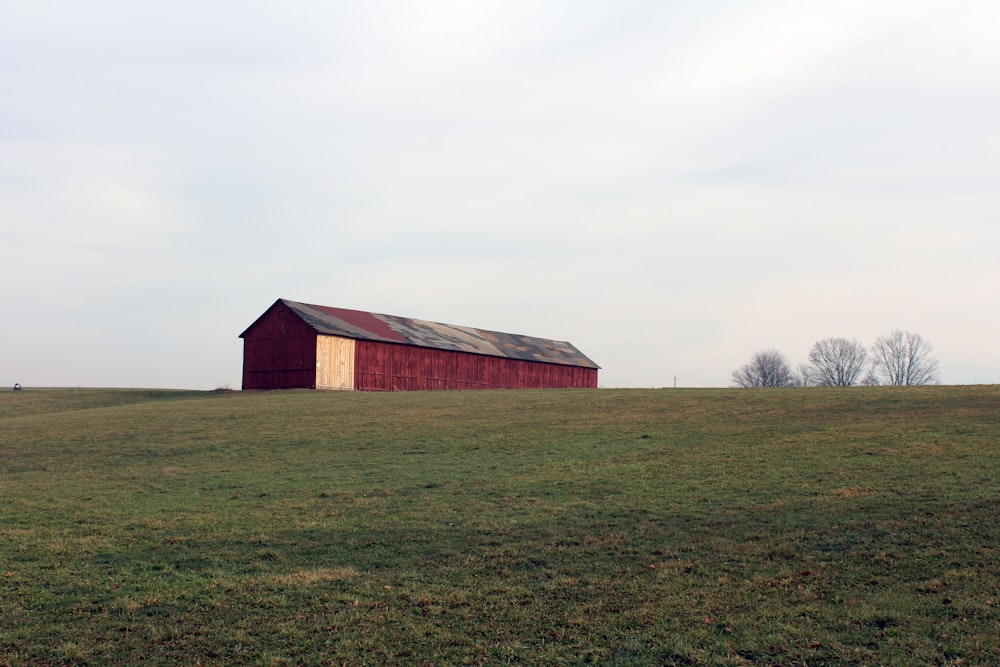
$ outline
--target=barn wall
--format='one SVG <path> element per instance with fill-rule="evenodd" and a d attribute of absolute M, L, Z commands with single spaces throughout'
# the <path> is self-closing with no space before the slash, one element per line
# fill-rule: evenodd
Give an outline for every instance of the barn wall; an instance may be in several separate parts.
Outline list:
<path fill-rule="evenodd" d="M 314 388 L 316 381 L 317 333 L 285 305 L 278 302 L 263 315 L 243 334 L 244 350 L 243 389 L 267 389 Z"/>
<path fill-rule="evenodd" d="M 317 339 L 316 352 L 316 389 L 353 390 L 355 383 L 354 379 L 355 359 L 355 340 L 327 335 L 319 335 Z"/>
<path fill-rule="evenodd" d="M 501 358 L 467 353 L 421 348 L 411 346 L 358 340 L 355 346 L 355 388 L 361 390 L 399 391 L 416 390 L 508 388 L 597 388 L 597 369 Z"/>

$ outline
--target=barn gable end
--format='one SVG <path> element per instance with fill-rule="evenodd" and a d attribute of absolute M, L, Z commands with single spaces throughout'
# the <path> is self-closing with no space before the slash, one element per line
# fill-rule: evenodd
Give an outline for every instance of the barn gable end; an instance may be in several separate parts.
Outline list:
<path fill-rule="evenodd" d="M 487 388 L 596 388 L 598 366 L 568 342 L 496 332 L 360 311 L 319 306 L 279 299 L 244 332 L 243 389 L 299 388 L 388 391 Z"/>
<path fill-rule="evenodd" d="M 243 389 L 266 389 L 315 388 L 316 379 L 317 332 L 286 304 L 279 300 L 254 322 L 241 336 L 244 340 Z"/>

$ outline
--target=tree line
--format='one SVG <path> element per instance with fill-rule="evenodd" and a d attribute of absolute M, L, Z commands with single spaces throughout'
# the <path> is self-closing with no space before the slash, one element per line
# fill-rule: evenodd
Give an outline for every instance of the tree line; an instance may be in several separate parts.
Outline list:
<path fill-rule="evenodd" d="M 879 337 L 869 350 L 855 340 L 840 338 L 827 338 L 816 342 L 810 350 L 807 362 L 793 369 L 783 354 L 774 349 L 757 352 L 747 364 L 733 371 L 732 378 L 737 387 L 831 386 L 881 385 L 912 386 L 938 383 L 938 361 L 931 357 L 932 347 L 921 335 L 906 331 L 894 330 L 888 335 Z"/>

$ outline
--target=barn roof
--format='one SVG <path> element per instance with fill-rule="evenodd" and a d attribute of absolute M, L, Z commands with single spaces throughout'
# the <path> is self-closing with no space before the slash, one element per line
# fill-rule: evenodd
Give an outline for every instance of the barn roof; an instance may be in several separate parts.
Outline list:
<path fill-rule="evenodd" d="M 282 303 L 318 333 L 356 339 L 405 344 L 427 348 L 456 351 L 507 358 L 592 368 L 600 368 L 569 342 L 498 332 L 376 313 L 308 304 L 281 299 L 274 304 Z M 247 335 L 248 329 L 240 337 Z"/>

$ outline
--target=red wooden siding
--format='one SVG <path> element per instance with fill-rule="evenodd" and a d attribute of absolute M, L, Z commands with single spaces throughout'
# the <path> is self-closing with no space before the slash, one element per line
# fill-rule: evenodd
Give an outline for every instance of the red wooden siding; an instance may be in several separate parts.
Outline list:
<path fill-rule="evenodd" d="M 597 369 L 528 361 L 370 341 L 358 340 L 356 344 L 355 369 L 355 390 L 396 391 L 451 389 L 520 388 L 597 388 Z"/>
<path fill-rule="evenodd" d="M 317 335 L 314 329 L 282 303 L 278 302 L 256 321 L 244 334 L 243 389 L 266 389 L 315 388 L 316 368 L 316 343 Z"/>
<path fill-rule="evenodd" d="M 243 389 L 332 388 L 385 391 L 508 388 L 597 388 L 599 367 L 570 343 L 379 314 L 311 305 L 279 299 L 241 335 L 244 341 Z M 347 344 L 332 349 L 333 337 Z M 335 382 L 330 377 L 333 367 L 341 373 Z M 321 374 L 317 362 L 324 364 Z"/>

